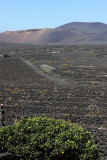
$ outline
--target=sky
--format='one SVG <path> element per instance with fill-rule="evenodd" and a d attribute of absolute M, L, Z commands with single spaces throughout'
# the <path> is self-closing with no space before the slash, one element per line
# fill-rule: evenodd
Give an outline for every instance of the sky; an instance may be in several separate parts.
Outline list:
<path fill-rule="evenodd" d="M 52 28 L 54 28 L 67 23 L 74 22 L 102 22 L 107 24 L 107 0 L 0 0 L 0 32 L 9 31 L 21 30 L 28 29 Z"/>

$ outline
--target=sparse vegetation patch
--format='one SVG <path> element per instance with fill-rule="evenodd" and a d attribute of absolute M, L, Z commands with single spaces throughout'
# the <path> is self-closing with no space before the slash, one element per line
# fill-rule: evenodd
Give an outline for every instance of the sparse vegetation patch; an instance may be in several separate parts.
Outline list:
<path fill-rule="evenodd" d="M 3 55 L 5 59 L 5 57 L 11 57 L 11 55 L 9 54 L 5 54 Z"/>

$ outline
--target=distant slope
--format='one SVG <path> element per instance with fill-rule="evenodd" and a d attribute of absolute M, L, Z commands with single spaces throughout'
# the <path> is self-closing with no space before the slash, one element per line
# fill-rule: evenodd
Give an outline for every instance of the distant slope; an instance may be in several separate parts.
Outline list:
<path fill-rule="evenodd" d="M 51 43 L 58 44 L 76 44 L 81 43 L 85 44 L 96 43 L 107 43 L 107 24 L 102 23 L 98 22 L 89 23 L 79 22 L 72 22 L 58 27 L 53 29 L 46 28 L 44 29 L 33 29 L 17 31 L 7 31 L 0 34 L 0 43 L 11 43 L 36 44 L 47 44 Z"/>
<path fill-rule="evenodd" d="M 44 37 L 46 41 L 46 36 L 45 36 L 48 30 L 51 30 L 49 29 L 35 29 L 33 30 L 18 31 L 12 32 L 5 32 L 0 34 L 0 41 L 8 42 L 11 43 L 9 42 L 16 43 L 32 43 L 37 44 L 35 43 L 40 43 L 44 42 Z"/>
<path fill-rule="evenodd" d="M 16 43 L 23 43 L 36 44 L 51 43 L 55 43 L 62 42 L 64 40 L 69 39 L 67 40 L 72 39 L 73 42 L 74 40 L 79 38 L 80 37 L 82 36 L 77 32 L 71 31 L 73 30 L 63 29 L 42 29 L 40 30 L 34 30 L 28 31 L 30 30 L 23 31 L 7 32 L 1 33 L 0 36 L 0 40 L 1 42 Z"/>
<path fill-rule="evenodd" d="M 94 37 L 89 40 L 91 41 L 99 41 L 106 42 L 107 40 L 107 30 L 98 34 Z"/>
<path fill-rule="evenodd" d="M 83 33 L 98 33 L 103 32 L 107 30 L 107 24 L 102 23 L 98 22 L 87 23 L 81 22 L 74 22 L 70 23 L 63 25 L 57 28 L 70 29 L 74 29 L 76 31 Z"/>

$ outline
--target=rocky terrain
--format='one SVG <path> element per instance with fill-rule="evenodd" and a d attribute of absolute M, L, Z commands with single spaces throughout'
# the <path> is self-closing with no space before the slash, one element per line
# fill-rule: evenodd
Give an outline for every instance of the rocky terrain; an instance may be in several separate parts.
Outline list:
<path fill-rule="evenodd" d="M 5 57 L 1 56 L 0 61 L 0 110 L 1 108 L 0 117 L 0 128 L 4 125 L 10 125 L 16 123 L 22 116 L 26 117 L 39 116 L 45 115 L 48 117 L 52 117 L 56 119 L 64 119 L 73 123 L 77 123 L 82 126 L 87 130 L 91 131 L 94 136 L 95 143 L 97 144 L 100 154 L 107 160 L 107 46 L 103 45 L 86 45 L 88 46 L 78 45 L 67 46 L 57 45 L 46 46 L 16 45 L 0 45 L 0 55 L 10 54 L 10 57 Z M 53 67 L 54 69 L 50 68 Z"/>

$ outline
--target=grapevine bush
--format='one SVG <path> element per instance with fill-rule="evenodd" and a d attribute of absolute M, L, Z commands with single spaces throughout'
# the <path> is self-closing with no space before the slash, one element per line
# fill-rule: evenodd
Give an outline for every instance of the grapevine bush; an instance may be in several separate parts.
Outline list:
<path fill-rule="evenodd" d="M 67 122 L 63 120 L 57 120 L 45 117 L 37 117 L 35 118 L 23 118 L 17 123 L 13 125 L 9 126 L 5 126 L 0 129 L 0 148 L 1 152 L 7 151 L 11 153 L 17 157 L 17 159 L 30 160 L 97 160 L 99 156 L 98 151 L 96 146 L 93 142 L 93 138 L 90 132 L 85 130 L 81 127 L 71 123 L 72 122 Z"/>

